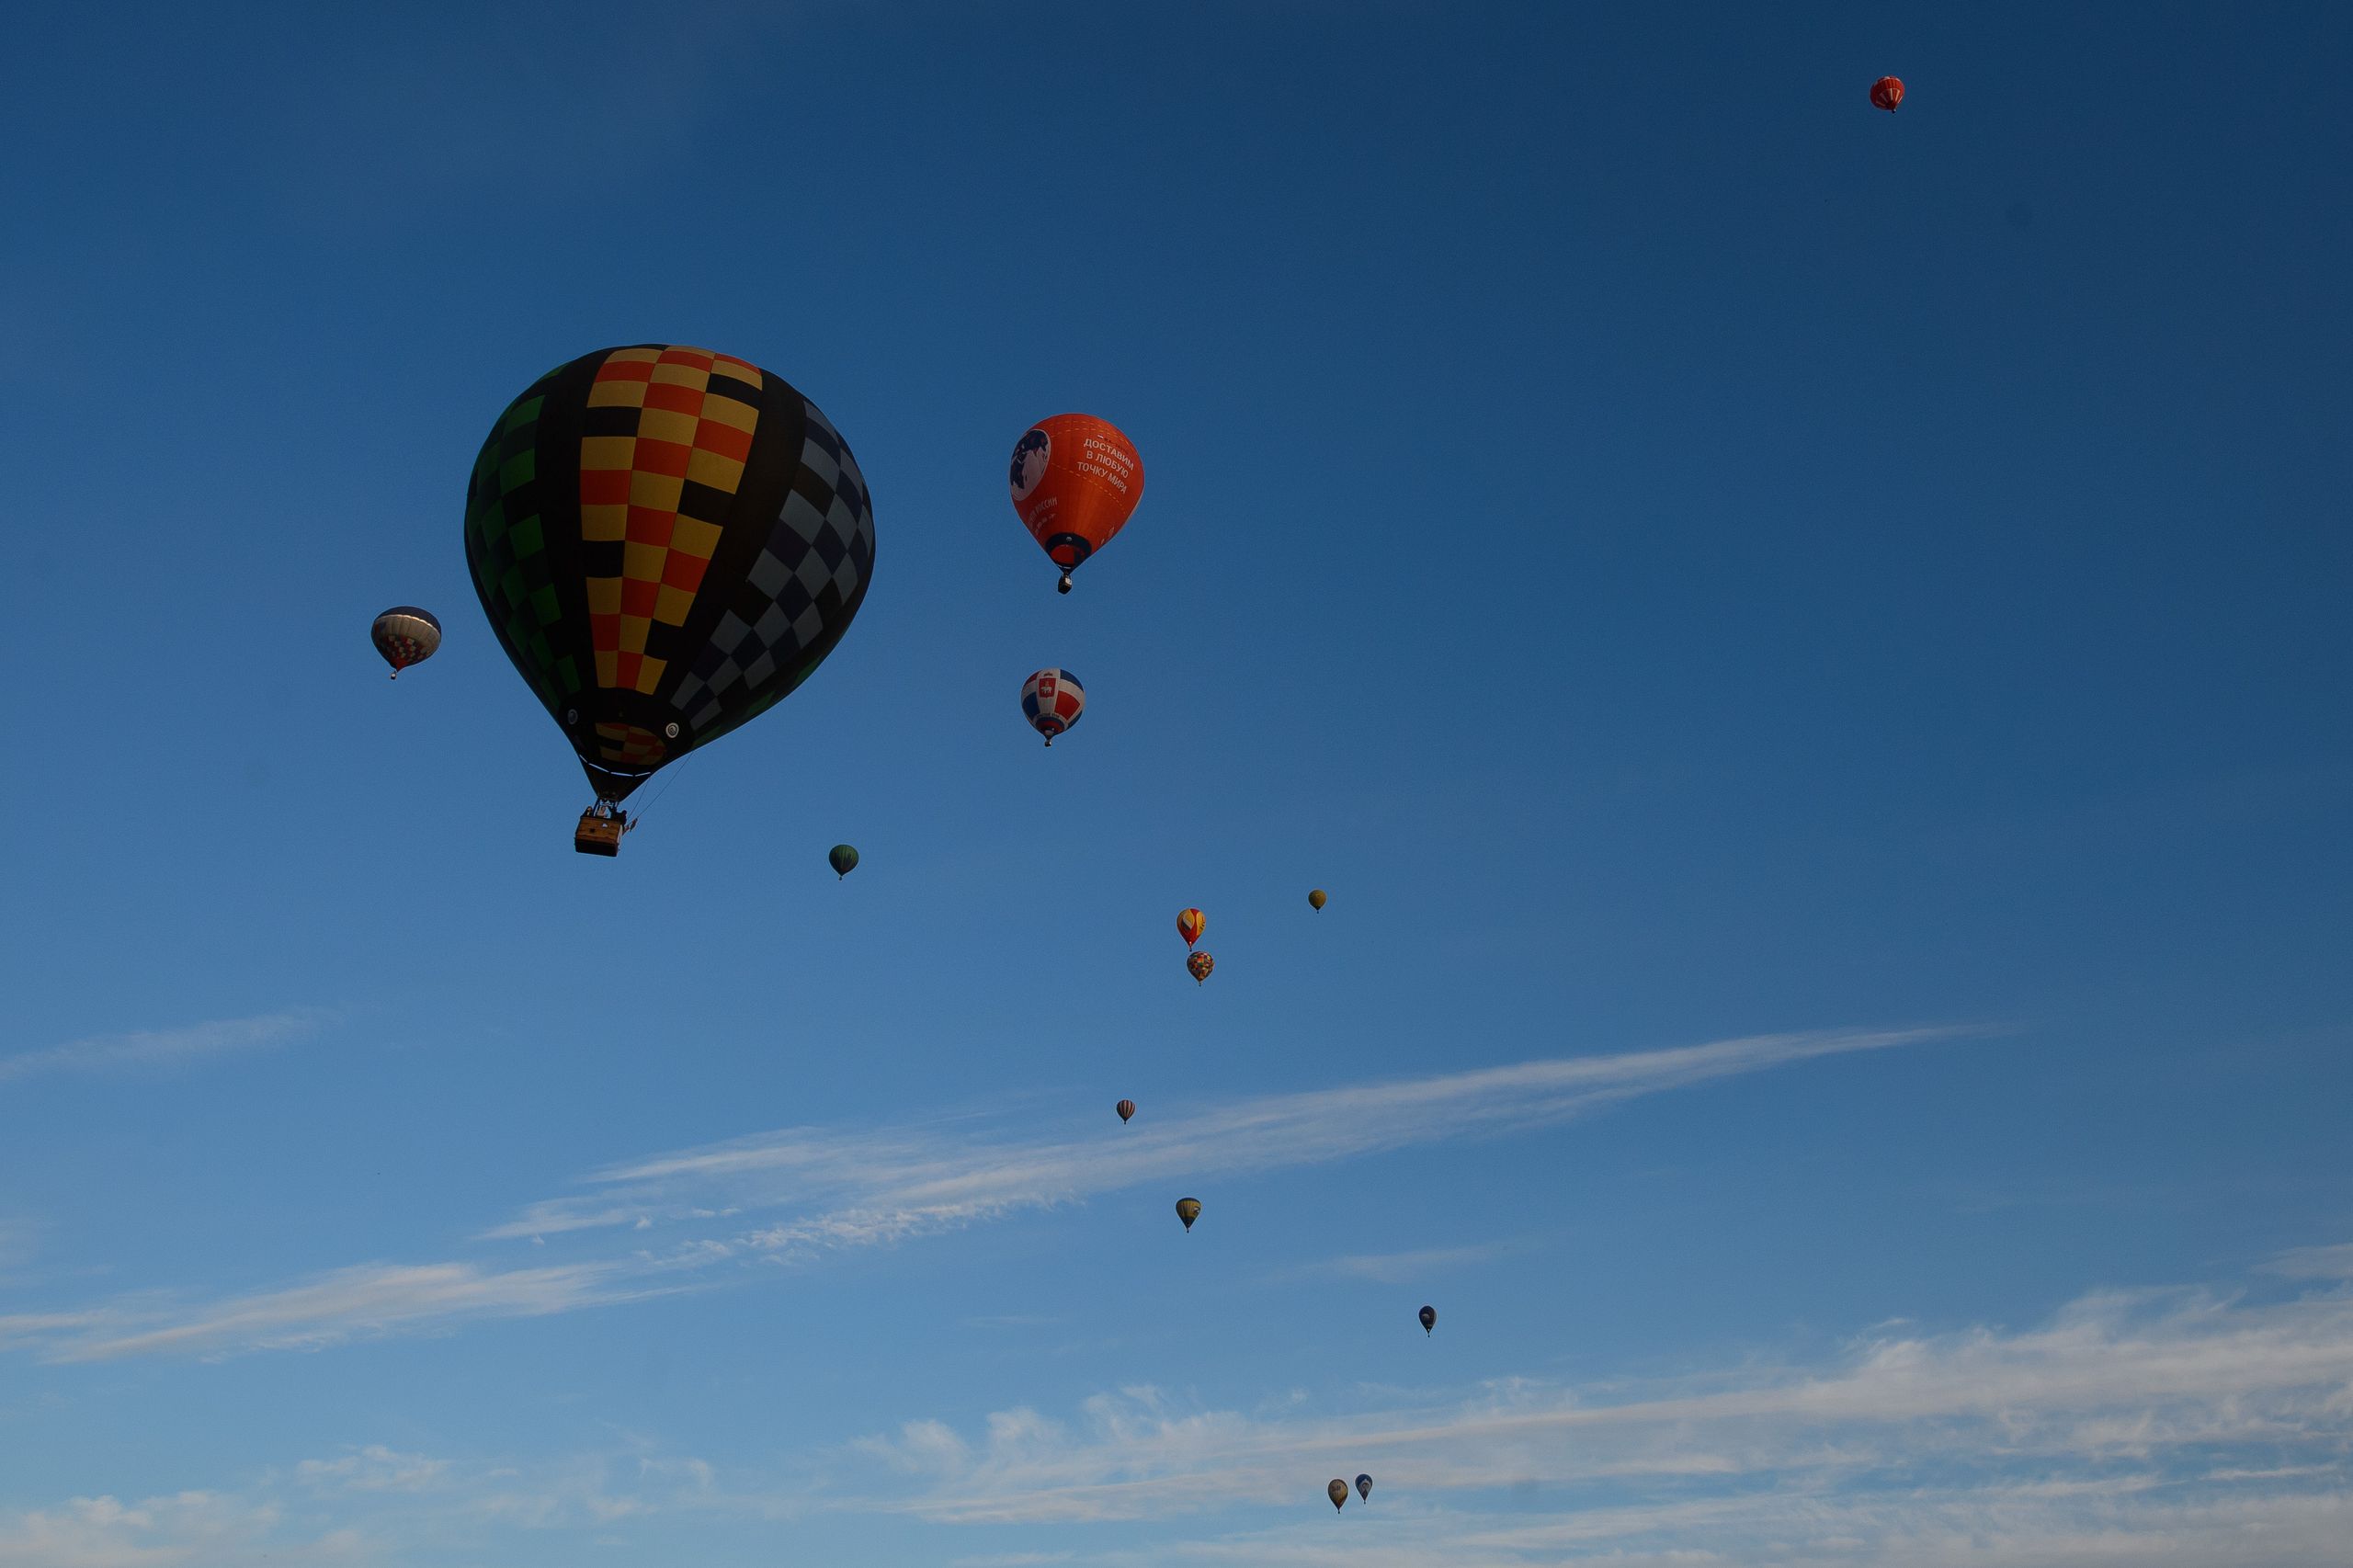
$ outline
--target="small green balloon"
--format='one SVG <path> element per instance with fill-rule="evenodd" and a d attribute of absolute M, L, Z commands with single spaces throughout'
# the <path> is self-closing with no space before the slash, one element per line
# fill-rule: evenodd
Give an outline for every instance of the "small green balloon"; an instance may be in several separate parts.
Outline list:
<path fill-rule="evenodd" d="M 833 847 L 829 854 L 829 863 L 840 878 L 846 878 L 849 871 L 855 869 L 859 861 L 858 852 L 855 847 L 847 844 L 841 844 Z"/>

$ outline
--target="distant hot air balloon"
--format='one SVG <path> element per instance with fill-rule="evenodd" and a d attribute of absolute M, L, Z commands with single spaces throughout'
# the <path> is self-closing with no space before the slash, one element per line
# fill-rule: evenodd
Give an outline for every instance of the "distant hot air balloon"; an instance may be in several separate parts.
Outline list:
<path fill-rule="evenodd" d="M 370 639 L 379 653 L 392 667 L 392 679 L 404 669 L 431 657 L 441 643 L 442 629 L 437 618 L 423 608 L 403 606 L 388 609 L 376 617 L 371 626 Z"/>
<path fill-rule="evenodd" d="M 1086 699 L 1082 685 L 1070 671 L 1049 667 L 1034 673 L 1024 685 L 1021 697 L 1022 710 L 1032 727 L 1045 737 L 1045 744 L 1050 747 L 1053 739 L 1075 725 L 1083 714 Z"/>
<path fill-rule="evenodd" d="M 1369 1501 L 1369 1495 L 1372 1486 L 1372 1478 L 1367 1473 L 1359 1473 L 1355 1480 L 1355 1486 L 1359 1498 Z"/>
<path fill-rule="evenodd" d="M 1420 1310 L 1418 1315 L 1419 1322 L 1426 1331 L 1426 1335 L 1432 1332 L 1438 1316 L 1433 1307 L 1426 1304 Z"/>
<path fill-rule="evenodd" d="M 1121 1121 L 1125 1123 L 1132 1117 L 1136 1108 L 1134 1102 L 1131 1099 L 1123 1098 L 1117 1102 L 1115 1108 Z"/>
<path fill-rule="evenodd" d="M 828 856 L 829 864 L 836 872 L 838 878 L 844 878 L 859 864 L 859 855 L 855 847 L 847 844 L 839 844 L 832 848 Z"/>
<path fill-rule="evenodd" d="M 1319 888 L 1312 890 L 1308 896 L 1308 900 L 1313 909 L 1319 912 L 1325 906 L 1327 896 L 1324 891 Z"/>
<path fill-rule="evenodd" d="M 1043 420 L 1025 433 L 1013 451 L 1009 492 L 1017 515 L 1063 572 L 1057 591 L 1067 594 L 1072 588 L 1071 573 L 1121 529 L 1143 492 L 1143 472 L 1137 449 L 1118 428 L 1095 416 L 1067 413 Z"/>
<path fill-rule="evenodd" d="M 1214 969 L 1214 959 L 1207 951 L 1196 950 L 1189 954 L 1187 962 L 1187 969 L 1198 983 L 1205 982 Z"/>
<path fill-rule="evenodd" d="M 629 820 L 616 806 L 656 770 L 766 711 L 800 686 L 837 644 L 862 603 L 872 575 L 876 536 L 868 488 L 845 442 L 815 405 L 787 383 L 744 360 L 697 348 L 647 345 L 595 351 L 547 372 L 501 414 L 474 464 L 464 523 L 467 562 L 483 609 L 502 646 L 575 752 L 597 796 L 574 837 L 581 851 L 614 855 Z"/>
<path fill-rule="evenodd" d="M 1189 949 L 1197 942 L 1205 930 L 1205 916 L 1200 909 L 1188 907 L 1180 911 L 1176 918 L 1176 929 Z"/>
<path fill-rule="evenodd" d="M 1185 1198 L 1176 1202 L 1176 1210 L 1188 1233 L 1201 1211 L 1201 1205 L 1196 1199 Z"/>
<path fill-rule="evenodd" d="M 1897 110 L 1904 96 L 1904 85 L 1900 78 L 1890 75 L 1878 79 L 1870 89 L 1870 101 L 1875 107 L 1892 114 Z"/>
<path fill-rule="evenodd" d="M 1349 1484 L 1345 1479 L 1335 1478 L 1327 1485 L 1327 1494 L 1336 1511 L 1344 1506 L 1349 1493 Z"/>

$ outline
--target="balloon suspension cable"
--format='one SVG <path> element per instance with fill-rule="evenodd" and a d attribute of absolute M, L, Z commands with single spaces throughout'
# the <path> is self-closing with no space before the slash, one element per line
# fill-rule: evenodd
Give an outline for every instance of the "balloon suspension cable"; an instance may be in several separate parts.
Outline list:
<path fill-rule="evenodd" d="M 654 805 L 658 804 L 676 780 L 676 770 L 687 759 L 682 756 L 665 771 L 667 775 L 654 797 L 636 812 L 631 822 L 632 829 L 642 824 Z"/>

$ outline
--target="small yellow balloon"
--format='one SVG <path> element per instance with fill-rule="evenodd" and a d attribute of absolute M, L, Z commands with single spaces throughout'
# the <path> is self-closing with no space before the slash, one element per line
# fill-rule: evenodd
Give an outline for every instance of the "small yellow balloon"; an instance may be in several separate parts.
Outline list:
<path fill-rule="evenodd" d="M 1311 891 L 1307 898 L 1313 909 L 1320 912 L 1327 903 L 1325 892 L 1319 888 Z"/>

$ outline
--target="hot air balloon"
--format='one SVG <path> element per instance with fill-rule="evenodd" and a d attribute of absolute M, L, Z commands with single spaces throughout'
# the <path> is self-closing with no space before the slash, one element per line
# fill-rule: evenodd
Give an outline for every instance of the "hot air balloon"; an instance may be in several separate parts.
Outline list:
<path fill-rule="evenodd" d="M 1372 1486 L 1372 1478 L 1367 1473 L 1360 1473 L 1355 1479 L 1355 1487 L 1360 1499 L 1369 1501 L 1369 1495 Z"/>
<path fill-rule="evenodd" d="M 392 665 L 393 680 L 403 669 L 430 658 L 441 644 L 442 630 L 438 619 L 426 609 L 404 606 L 391 608 L 378 616 L 371 625 L 370 639 L 379 653 Z"/>
<path fill-rule="evenodd" d="M 1344 1479 L 1335 1478 L 1327 1485 L 1327 1494 L 1336 1511 L 1343 1507 L 1349 1493 L 1349 1483 Z"/>
<path fill-rule="evenodd" d="M 828 858 L 830 866 L 837 872 L 837 878 L 844 878 L 859 864 L 859 855 L 855 847 L 847 844 L 835 845 L 829 852 Z"/>
<path fill-rule="evenodd" d="M 1136 1108 L 1134 1102 L 1131 1099 L 1123 1098 L 1117 1102 L 1115 1108 L 1121 1121 L 1125 1123 L 1132 1117 Z"/>
<path fill-rule="evenodd" d="M 1201 1205 L 1196 1199 L 1185 1198 L 1176 1202 L 1176 1210 L 1188 1233 L 1201 1211 Z"/>
<path fill-rule="evenodd" d="M 1905 89 L 1903 80 L 1890 74 L 1878 79 L 1870 89 L 1870 100 L 1872 106 L 1891 113 L 1895 112 L 1903 100 Z"/>
<path fill-rule="evenodd" d="M 1426 1304 L 1419 1310 L 1418 1318 L 1427 1335 L 1433 1331 L 1438 1315 L 1433 1307 Z"/>
<path fill-rule="evenodd" d="M 1187 962 L 1187 969 L 1198 983 L 1205 982 L 1214 969 L 1214 960 L 1211 955 L 1205 951 L 1196 950 L 1189 954 Z"/>
<path fill-rule="evenodd" d="M 1176 918 L 1176 929 L 1188 947 L 1192 947 L 1199 939 L 1205 928 L 1205 916 L 1199 909 L 1188 907 L 1180 911 Z"/>
<path fill-rule="evenodd" d="M 869 490 L 846 443 L 815 405 L 787 383 L 744 360 L 698 348 L 646 345 L 592 352 L 540 376 L 497 420 L 474 465 L 464 526 L 467 560 L 483 607 L 503 648 L 574 748 L 597 796 L 574 837 L 581 851 L 612 856 L 630 823 L 618 804 L 656 770 L 764 712 L 797 687 L 837 644 L 864 599 L 873 571 L 875 538 Z"/>
<path fill-rule="evenodd" d="M 1143 492 L 1143 473 L 1139 454 L 1125 436 L 1108 422 L 1086 415 L 1066 414 L 1042 420 L 1024 434 L 1013 450 L 1009 493 L 1017 516 L 1062 572 L 1058 592 L 1071 592 L 1072 572 L 1121 529 Z"/>
<path fill-rule="evenodd" d="M 1320 912 L 1325 905 L 1328 897 L 1323 889 L 1313 889 L 1307 897 L 1312 909 Z"/>
<path fill-rule="evenodd" d="M 1021 709 L 1031 726 L 1045 737 L 1045 744 L 1050 747 L 1053 739 L 1076 724 L 1083 713 L 1086 697 L 1077 678 L 1067 670 L 1046 668 L 1034 673 L 1022 687 Z"/>

